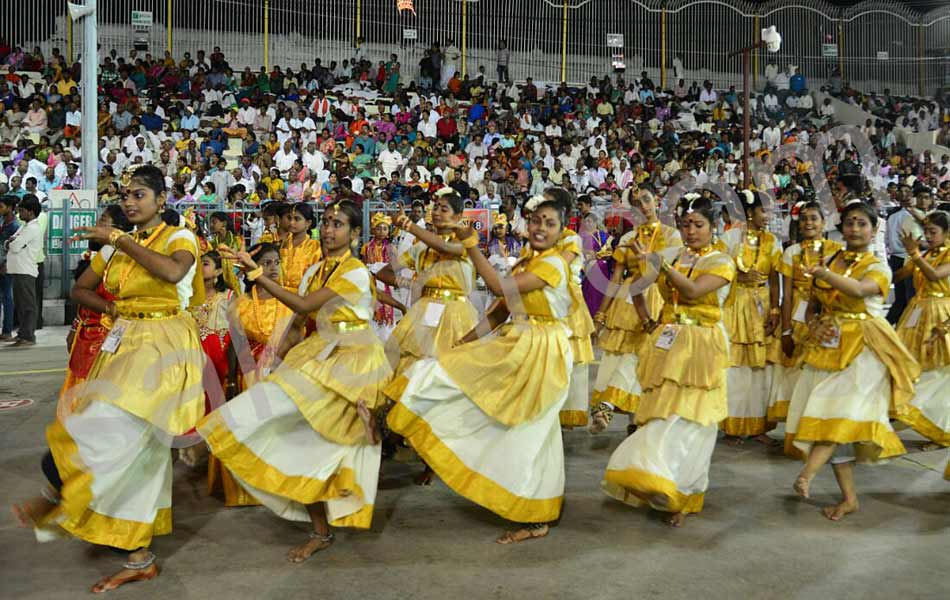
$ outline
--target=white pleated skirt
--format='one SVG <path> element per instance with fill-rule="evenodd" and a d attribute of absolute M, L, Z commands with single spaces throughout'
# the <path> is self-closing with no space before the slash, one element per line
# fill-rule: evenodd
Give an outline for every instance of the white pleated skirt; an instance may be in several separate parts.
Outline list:
<path fill-rule="evenodd" d="M 328 440 L 315 431 L 283 389 L 274 382 L 262 382 L 236 397 L 210 415 L 199 427 L 199 432 L 208 442 L 213 452 L 247 491 L 278 516 L 286 520 L 310 522 L 306 506 L 318 502 L 326 502 L 328 520 L 333 526 L 364 528 L 370 527 L 376 493 L 381 456 L 381 445 L 342 445 Z"/>
<path fill-rule="evenodd" d="M 46 541 L 60 536 L 63 530 L 88 542 L 132 551 L 150 544 L 153 536 L 171 533 L 172 479 L 171 437 L 149 423 L 111 404 L 93 401 L 82 410 L 72 414 L 48 427 L 47 439 L 63 484 L 60 504 L 36 530 L 37 540 Z"/>
<path fill-rule="evenodd" d="M 944 446 L 950 446 L 950 366 L 946 366 L 922 372 L 920 378 L 915 385 L 915 394 L 910 404 L 910 417 L 901 419 L 913 427 L 915 431 L 932 441 Z"/>
<path fill-rule="evenodd" d="M 561 425 L 567 427 L 581 427 L 587 425 L 590 400 L 589 364 L 575 364 L 572 368 L 569 393 L 559 415 Z"/>
<path fill-rule="evenodd" d="M 708 485 L 708 475 L 718 431 L 716 424 L 706 426 L 674 415 L 664 419 L 654 419 L 641 426 L 613 451 L 601 486 L 607 495 L 633 506 L 648 505 L 657 510 L 675 513 L 695 513 L 701 510 Z"/>
<path fill-rule="evenodd" d="M 802 370 L 801 366 L 793 367 L 786 367 L 780 364 L 773 364 L 772 379 L 769 394 L 767 416 L 767 420 L 771 422 L 778 422 L 786 420 L 791 397 Z"/>
<path fill-rule="evenodd" d="M 593 388 L 593 403 L 606 402 L 612 405 L 615 409 L 629 413 L 635 413 L 642 391 L 637 374 L 639 362 L 637 354 L 633 353 L 620 354 L 604 351 Z"/>
<path fill-rule="evenodd" d="M 508 427 L 488 416 L 458 388 L 436 359 L 424 359 L 413 364 L 407 373 L 409 381 L 402 396 L 389 413 L 388 424 L 392 430 L 404 436 L 443 482 L 459 494 L 509 520 L 521 523 L 547 523 L 559 517 L 564 491 L 564 457 L 559 416 L 569 392 L 566 387 L 557 399 L 533 419 Z M 572 356 L 564 358 L 571 365 Z"/>
<path fill-rule="evenodd" d="M 809 365 L 804 366 L 793 391 L 786 423 L 786 435 L 797 449 L 807 456 L 814 442 L 853 444 L 853 456 L 860 462 L 872 463 L 903 454 L 906 450 L 890 424 L 891 382 L 887 368 L 869 348 L 864 348 L 846 369 L 835 371 L 818 369 Z"/>
<path fill-rule="evenodd" d="M 732 366 L 727 371 L 728 418 L 719 425 L 726 434 L 733 436 L 754 436 L 767 432 L 766 422 L 773 367 L 771 365 L 761 368 L 756 368 L 745 366 Z"/>

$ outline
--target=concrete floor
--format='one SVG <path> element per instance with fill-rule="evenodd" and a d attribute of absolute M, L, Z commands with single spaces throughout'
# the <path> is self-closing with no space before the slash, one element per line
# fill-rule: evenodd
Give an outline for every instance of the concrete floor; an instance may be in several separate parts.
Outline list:
<path fill-rule="evenodd" d="M 730 598 L 912 599 L 950 597 L 947 550 L 950 546 L 950 484 L 939 476 L 947 451 L 916 453 L 919 438 L 904 433 L 912 454 L 888 465 L 857 470 L 862 510 L 841 523 L 825 521 L 818 508 L 834 499 L 837 487 L 828 468 L 813 483 L 814 503 L 805 503 L 792 495 L 790 487 L 800 465 L 752 443 L 735 449 L 720 443 L 714 457 L 705 510 L 674 531 L 648 511 L 635 510 L 607 498 L 597 488 L 608 456 L 623 438 L 621 418 L 608 433 L 594 438 L 580 430 L 566 433 L 567 487 L 563 519 L 547 539 L 504 548 L 492 542 L 507 524 L 438 483 L 426 489 L 413 486 L 409 480 L 419 466 L 385 462 L 372 531 L 340 533 L 336 545 L 302 565 L 290 565 L 283 557 L 288 546 L 307 537 L 302 525 L 281 521 L 262 508 L 224 509 L 219 500 L 205 496 L 203 475 L 176 465 L 174 533 L 154 543 L 163 571 L 161 578 L 112 592 L 118 598 L 374 598 L 571 598 L 600 599 L 657 597 L 665 599 Z M 38 464 L 45 445 L 42 431 L 53 415 L 53 400 L 62 378 L 65 363 L 64 328 L 42 330 L 40 346 L 29 350 L 0 350 L 0 399 L 34 398 L 34 405 L 0 412 L 0 487 L 3 506 L 35 494 L 44 481 Z M 29 531 L 16 528 L 7 510 L 0 512 L 0 597 L 55 599 L 82 596 L 94 581 L 117 568 L 120 557 L 75 540 L 38 545 Z"/>

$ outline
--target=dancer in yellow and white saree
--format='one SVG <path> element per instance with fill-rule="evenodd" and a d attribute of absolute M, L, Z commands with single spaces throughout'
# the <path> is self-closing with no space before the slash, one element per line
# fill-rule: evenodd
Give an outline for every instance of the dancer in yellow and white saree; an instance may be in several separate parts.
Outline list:
<path fill-rule="evenodd" d="M 571 307 L 570 270 L 556 247 L 564 222 L 564 210 L 558 202 L 542 202 L 531 215 L 528 228 L 532 253 L 514 266 L 512 278 L 504 281 L 518 288 L 488 311 L 484 322 L 462 339 L 462 344 L 431 359 L 418 361 L 407 371 L 408 383 L 387 417 L 391 430 L 404 436 L 439 477 L 456 492 L 522 527 L 499 538 L 497 542 L 507 544 L 548 535 L 548 524 L 559 517 L 564 491 L 564 460 L 559 414 L 567 396 L 573 362 L 568 330 L 564 323 Z M 459 234 L 469 256 L 491 292 L 501 297 L 503 283 L 477 246 L 477 236 L 469 229 Z M 504 324 L 510 314 L 512 320 L 500 328 L 498 334 L 478 339 L 478 332 Z"/>
<path fill-rule="evenodd" d="M 735 266 L 730 256 L 713 248 L 713 230 L 716 214 L 711 201 L 689 193 L 681 204 L 681 233 L 687 249 L 669 248 L 659 252 L 661 275 L 656 284 L 664 300 L 659 322 L 647 323 L 652 332 L 641 352 L 638 374 L 643 391 L 636 417 L 639 428 L 614 451 L 608 463 L 602 486 L 609 496 L 634 506 L 647 505 L 670 514 L 668 523 L 679 527 L 687 514 L 701 511 L 719 423 L 727 414 L 726 371 L 728 365 L 728 342 L 722 322 L 722 308 L 735 274 Z"/>
<path fill-rule="evenodd" d="M 950 214 L 942 211 L 933 211 L 925 219 L 925 234 L 929 249 L 921 254 L 918 241 L 908 234 L 902 240 L 910 258 L 903 268 L 895 274 L 895 279 L 913 277 L 915 295 L 909 303 L 896 327 L 898 335 L 908 350 L 920 363 L 922 371 L 920 378 L 915 387 L 915 394 L 908 407 L 908 415 L 902 420 L 931 442 L 925 448 L 930 450 L 950 446 L 950 347 L 950 335 L 939 335 L 939 327 L 950 318 L 950 245 L 947 236 L 950 225 Z M 933 335 L 936 326 L 938 335 Z"/>
<path fill-rule="evenodd" d="M 642 256 L 631 249 L 631 242 L 635 241 L 646 253 L 656 252 L 669 247 L 683 247 L 679 231 L 660 222 L 657 216 L 657 199 L 649 190 L 642 190 L 635 194 L 629 194 L 632 203 L 643 212 L 646 222 L 622 237 L 613 255 L 615 264 L 610 286 L 617 289 L 616 296 L 607 294 L 600 309 L 594 318 L 600 329 L 597 338 L 599 348 L 603 351 L 590 402 L 592 415 L 591 432 L 598 433 L 606 430 L 614 410 L 634 415 L 642 392 L 637 375 L 640 349 L 649 337 L 630 290 L 642 276 L 646 264 Z M 651 284 L 641 296 L 645 313 L 651 321 L 658 318 L 664 302 L 655 284 Z M 629 433 L 635 428 L 632 424 L 628 429 Z"/>
<path fill-rule="evenodd" d="M 330 546 L 334 538 L 329 526 L 367 528 L 371 525 L 381 454 L 371 413 L 382 400 L 381 390 L 389 381 L 392 373 L 382 345 L 371 328 L 374 305 L 374 281 L 365 265 L 350 254 L 349 245 L 361 222 L 360 210 L 350 201 L 328 207 L 321 224 L 323 259 L 304 273 L 299 296 L 286 291 L 279 283 L 265 276 L 248 253 L 231 254 L 248 272 L 246 276 L 299 314 L 291 335 L 282 346 L 280 354 L 290 347 L 281 364 L 267 377 L 208 416 L 197 428 L 215 455 L 247 491 L 281 518 L 312 523 L 310 540 L 289 550 L 288 559 L 297 563 Z M 301 342 L 300 337 L 307 314 L 316 317 L 317 330 Z"/>
<path fill-rule="evenodd" d="M 782 326 L 780 350 L 774 361 L 767 420 L 771 422 L 786 421 L 792 392 L 802 370 L 802 358 L 809 332 L 806 322 L 807 310 L 814 292 L 814 278 L 806 273 L 805 269 L 826 262 L 843 247 L 839 242 L 823 238 L 824 228 L 824 217 L 819 203 L 815 201 L 801 203 L 798 207 L 797 222 L 799 242 L 791 245 L 784 252 L 778 269 L 782 277 Z M 800 453 L 794 449 L 791 436 L 785 435 L 785 452 L 791 457 L 800 457 Z"/>
<path fill-rule="evenodd" d="M 107 261 L 101 252 L 73 287 L 72 298 L 111 322 L 110 331 L 85 380 L 64 394 L 57 420 L 46 429 L 50 451 L 42 465 L 51 487 L 42 491 L 44 496 L 13 508 L 23 525 L 35 525 L 38 539 L 44 540 L 60 530 L 91 543 L 129 552 L 129 560 L 118 573 L 101 579 L 91 590 L 98 593 L 114 589 L 126 583 L 151 579 L 159 575 L 154 555 L 149 549 L 153 536 L 171 533 L 172 439 L 191 430 L 205 413 L 202 369 L 205 361 L 196 324 L 186 308 L 202 304 L 204 296 L 196 237 L 186 229 L 166 225 L 160 217 L 165 203 L 164 175 L 156 167 L 144 166 L 134 171 L 121 202 L 123 210 L 136 230 L 131 234 L 109 227 L 78 228 L 78 239 L 108 244 L 116 250 Z M 110 302 L 95 292 L 101 282 L 116 301 Z"/>
<path fill-rule="evenodd" d="M 884 318 L 883 304 L 890 286 L 892 272 L 868 249 L 879 219 L 874 209 L 858 199 L 847 204 L 841 214 L 842 231 L 847 247 L 825 263 L 808 268 L 806 272 L 815 278 L 815 299 L 822 313 L 811 320 L 812 336 L 803 358 L 805 366 L 792 393 L 786 428 L 793 436 L 793 445 L 805 455 L 806 463 L 794 485 L 795 492 L 808 499 L 810 482 L 825 463 L 831 462 L 842 496 L 841 503 L 822 509 L 827 519 L 838 520 L 859 508 L 853 473 L 854 461 L 872 463 L 904 454 L 905 448 L 892 428 L 890 418 L 906 418 L 908 403 L 914 394 L 914 383 L 921 369 Z"/>

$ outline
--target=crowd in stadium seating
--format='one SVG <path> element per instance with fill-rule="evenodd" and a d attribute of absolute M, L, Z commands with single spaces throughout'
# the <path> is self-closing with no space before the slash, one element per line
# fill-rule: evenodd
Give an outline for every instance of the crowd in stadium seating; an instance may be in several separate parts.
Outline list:
<path fill-rule="evenodd" d="M 734 87 L 718 91 L 709 83 L 676 81 L 664 91 L 646 74 L 611 74 L 578 86 L 488 80 L 482 68 L 472 78 L 457 71 L 451 43 L 444 49 L 433 43 L 418 81 L 403 81 L 398 56 L 374 57 L 359 48 L 352 59 L 287 68 L 233 70 L 220 49 L 180 57 L 109 53 L 101 58 L 99 77 L 99 192 L 102 203 L 116 200 L 123 175 L 138 164 L 156 164 L 166 173 L 172 204 L 255 205 L 271 200 L 326 202 L 342 198 L 404 203 L 445 186 L 452 186 L 474 207 L 507 205 L 510 210 L 551 184 L 594 197 L 596 205 L 620 202 L 626 187 L 649 184 L 659 192 L 690 176 L 700 183 L 737 185 L 741 178 L 741 97 Z M 828 88 L 879 116 L 861 129 L 874 146 L 875 177 L 859 177 L 869 166 L 846 139 L 832 139 L 829 131 L 836 123 L 830 99 L 817 107 L 800 73 L 780 73 L 773 66 L 766 67 L 766 88 L 752 97 L 752 150 L 754 161 L 764 163 L 781 145 L 800 144 L 819 149 L 819 154 L 791 153 L 770 170 L 758 168 L 752 182 L 759 189 L 774 190 L 780 203 L 790 205 L 816 188 L 807 175 L 811 163 L 820 158 L 823 174 L 842 197 L 866 195 L 868 185 L 884 186 L 913 177 L 918 188 L 927 187 L 939 201 L 950 201 L 950 165 L 948 159 L 913 153 L 898 142 L 898 128 L 947 130 L 948 109 L 937 102 L 858 93 L 839 81 Z M 0 147 L 4 161 L 0 192 L 43 197 L 53 188 L 80 186 L 87 174 L 79 172 L 80 136 L 79 62 L 70 66 L 57 48 L 48 56 L 0 43 L 0 63 L 9 68 L 0 86 Z"/>

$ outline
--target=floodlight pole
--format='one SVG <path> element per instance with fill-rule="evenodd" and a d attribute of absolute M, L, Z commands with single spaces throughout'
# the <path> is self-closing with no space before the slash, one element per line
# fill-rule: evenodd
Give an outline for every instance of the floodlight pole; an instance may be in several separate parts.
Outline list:
<path fill-rule="evenodd" d="M 761 40 L 752 45 L 732 52 L 728 57 L 733 57 L 742 54 L 743 81 L 743 152 L 742 165 L 743 175 L 742 188 L 749 189 L 751 185 L 749 170 L 749 149 L 750 127 L 750 59 L 752 51 L 765 46 L 765 42 Z"/>

